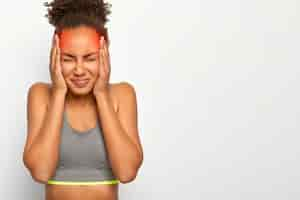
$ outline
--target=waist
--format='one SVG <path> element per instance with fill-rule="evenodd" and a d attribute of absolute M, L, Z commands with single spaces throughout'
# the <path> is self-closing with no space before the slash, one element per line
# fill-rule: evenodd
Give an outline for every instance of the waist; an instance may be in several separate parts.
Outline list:
<path fill-rule="evenodd" d="M 58 200 L 62 199 L 67 200 L 93 200 L 97 199 L 108 200 L 117 200 L 118 198 L 118 184 L 110 185 L 98 185 L 90 186 L 92 185 L 87 186 L 61 185 L 56 185 L 46 184 L 46 200 Z"/>

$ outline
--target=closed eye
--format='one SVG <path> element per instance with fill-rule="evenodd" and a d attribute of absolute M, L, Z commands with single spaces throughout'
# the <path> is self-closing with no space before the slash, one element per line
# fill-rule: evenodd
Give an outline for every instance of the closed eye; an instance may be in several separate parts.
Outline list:
<path fill-rule="evenodd" d="M 63 59 L 64 62 L 71 62 L 73 60 L 67 59 Z M 93 58 L 91 59 L 86 59 L 89 61 L 95 61 L 97 59 Z"/>

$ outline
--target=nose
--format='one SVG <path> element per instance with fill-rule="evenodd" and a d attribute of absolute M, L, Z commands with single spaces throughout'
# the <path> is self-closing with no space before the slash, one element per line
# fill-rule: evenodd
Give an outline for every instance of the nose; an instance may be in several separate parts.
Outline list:
<path fill-rule="evenodd" d="M 82 64 L 78 64 L 75 66 L 74 73 L 75 75 L 79 75 L 83 74 L 85 70 L 84 69 L 83 65 Z"/>

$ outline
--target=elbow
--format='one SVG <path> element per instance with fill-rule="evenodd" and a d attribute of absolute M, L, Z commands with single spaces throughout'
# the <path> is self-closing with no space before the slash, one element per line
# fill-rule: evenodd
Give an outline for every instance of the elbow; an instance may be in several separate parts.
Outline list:
<path fill-rule="evenodd" d="M 34 181 L 42 184 L 47 184 L 48 181 L 50 176 L 48 174 L 39 172 L 31 171 L 31 175 Z"/>
<path fill-rule="evenodd" d="M 133 167 L 129 169 L 128 168 L 123 172 L 119 173 L 119 176 L 118 177 L 120 182 L 124 184 L 124 183 L 128 183 L 134 181 L 136 178 L 138 173 L 139 167 L 140 169 L 141 164 L 135 167 Z"/>
<path fill-rule="evenodd" d="M 45 184 L 47 183 L 50 177 L 48 172 L 46 172 L 30 168 L 28 168 L 31 176 L 34 181 L 38 183 Z"/>
<path fill-rule="evenodd" d="M 138 165 L 129 170 L 127 168 L 126 172 L 121 173 L 118 177 L 119 177 L 119 181 L 124 184 L 124 183 L 128 183 L 134 181 L 136 178 L 139 170 L 143 162 L 143 157 L 142 155 Z"/>
<path fill-rule="evenodd" d="M 134 167 L 129 168 L 131 169 L 126 168 L 126 170 L 124 169 L 125 171 L 120 173 L 118 177 L 120 182 L 124 184 L 127 183 L 134 181 L 136 179 L 139 169 L 141 166 L 143 162 L 143 158 L 142 156 L 138 165 Z"/>
<path fill-rule="evenodd" d="M 131 182 L 136 179 L 137 173 L 135 172 L 131 172 L 133 173 L 125 173 L 121 175 L 118 177 L 120 182 L 124 184 Z"/>
<path fill-rule="evenodd" d="M 47 183 L 50 176 L 49 177 L 49 173 L 41 172 L 37 170 L 33 167 L 33 165 L 28 163 L 28 160 L 25 159 L 25 157 L 23 157 L 23 161 L 24 165 L 28 170 L 29 171 L 32 178 L 35 182 L 41 183 L 43 184 Z"/>

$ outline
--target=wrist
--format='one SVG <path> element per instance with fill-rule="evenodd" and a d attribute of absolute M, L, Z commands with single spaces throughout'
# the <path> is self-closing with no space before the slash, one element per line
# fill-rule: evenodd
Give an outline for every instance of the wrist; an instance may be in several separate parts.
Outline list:
<path fill-rule="evenodd" d="M 93 93 L 95 97 L 99 96 L 103 97 L 108 96 L 109 92 L 108 89 L 102 89 L 104 90 L 99 90 L 95 91 L 94 89 Z"/>
<path fill-rule="evenodd" d="M 97 91 L 99 92 L 94 92 L 94 95 L 96 99 L 104 100 L 108 99 L 109 95 L 108 91 Z"/>
<path fill-rule="evenodd" d="M 67 92 L 67 90 L 66 89 L 54 88 L 53 88 L 52 92 L 53 90 L 53 95 L 58 96 L 65 96 Z"/>

